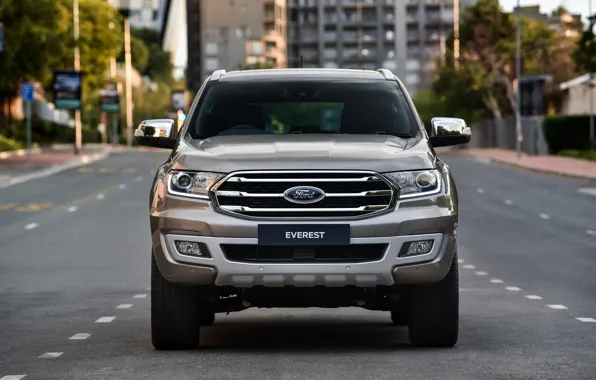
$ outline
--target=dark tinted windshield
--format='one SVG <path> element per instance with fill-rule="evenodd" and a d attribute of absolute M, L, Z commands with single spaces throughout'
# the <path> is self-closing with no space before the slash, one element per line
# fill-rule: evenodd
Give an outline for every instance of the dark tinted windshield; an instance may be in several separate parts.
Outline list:
<path fill-rule="evenodd" d="M 188 130 L 192 138 L 201 139 L 217 136 L 233 135 L 262 134 L 317 133 L 324 134 L 388 134 L 406 138 L 415 136 L 419 131 L 417 125 L 403 93 L 395 82 L 387 81 L 332 82 L 304 81 L 259 81 L 242 83 L 236 82 L 222 82 L 214 83 L 209 86 L 197 110 L 191 118 Z"/>

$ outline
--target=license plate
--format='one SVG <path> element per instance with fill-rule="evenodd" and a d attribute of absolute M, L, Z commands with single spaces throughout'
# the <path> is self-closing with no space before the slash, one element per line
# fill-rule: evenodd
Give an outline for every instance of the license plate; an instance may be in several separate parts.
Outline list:
<path fill-rule="evenodd" d="M 258 226 L 258 244 L 272 246 L 326 246 L 349 245 L 350 241 L 350 224 L 332 225 L 278 225 L 268 224 Z"/>

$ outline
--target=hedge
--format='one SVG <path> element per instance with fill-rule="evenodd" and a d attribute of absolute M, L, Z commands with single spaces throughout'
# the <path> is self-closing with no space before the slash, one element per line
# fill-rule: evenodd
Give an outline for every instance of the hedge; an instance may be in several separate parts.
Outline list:
<path fill-rule="evenodd" d="M 4 136 L 0 135 L 0 152 L 10 151 L 14 151 L 18 150 L 22 148 L 22 145 L 18 142 L 14 140 L 8 138 Z"/>
<path fill-rule="evenodd" d="M 586 150 L 590 149 L 590 138 L 589 115 L 575 115 L 573 116 L 561 116 L 545 117 L 543 125 L 544 135 L 549 147 L 551 153 L 556 154 L 563 150 Z"/>
<path fill-rule="evenodd" d="M 75 140 L 75 132 L 74 128 L 58 124 L 37 119 L 32 120 L 32 142 L 41 145 L 46 145 L 58 143 L 73 143 Z M 22 144 L 26 143 L 26 125 L 24 120 L 17 121 L 6 127 L 0 128 L 0 134 L 10 139 L 15 140 Z M 101 142 L 101 135 L 98 130 L 83 128 L 82 131 L 83 144 L 88 143 L 96 143 Z"/>

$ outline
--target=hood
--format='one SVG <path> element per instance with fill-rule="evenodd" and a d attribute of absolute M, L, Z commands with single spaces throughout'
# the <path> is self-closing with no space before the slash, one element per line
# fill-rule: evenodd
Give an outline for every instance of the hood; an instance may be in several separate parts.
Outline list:
<path fill-rule="evenodd" d="M 276 135 L 252 135 L 215 137 L 203 140 L 182 140 L 174 157 L 173 169 L 201 170 L 225 173 L 241 170 L 306 170 L 311 169 L 334 170 L 371 170 L 380 172 L 427 169 L 434 168 L 434 157 L 425 138 L 404 139 L 385 135 L 345 135 L 299 134 L 280 134 Z"/>

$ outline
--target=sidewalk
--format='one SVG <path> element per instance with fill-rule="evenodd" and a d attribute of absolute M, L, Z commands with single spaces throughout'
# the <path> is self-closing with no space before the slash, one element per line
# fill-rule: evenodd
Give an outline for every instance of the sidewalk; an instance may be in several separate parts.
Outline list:
<path fill-rule="evenodd" d="M 66 148 L 54 149 L 50 148 L 37 150 L 32 152 L 30 165 L 29 166 L 27 154 L 12 155 L 0 157 L 0 189 L 20 183 L 39 178 L 55 174 L 67 170 L 83 166 L 92 162 L 104 159 L 112 152 L 112 148 L 108 146 L 102 146 L 84 147 L 78 156 L 74 155 L 72 146 Z"/>
<path fill-rule="evenodd" d="M 456 151 L 453 153 L 486 159 L 500 163 L 525 169 L 559 175 L 585 179 L 596 180 L 596 162 L 573 158 L 553 155 L 531 156 L 522 153 L 520 160 L 517 159 L 517 153 L 512 150 L 508 150 L 493 148 L 487 149 L 464 149 Z"/>

